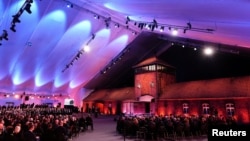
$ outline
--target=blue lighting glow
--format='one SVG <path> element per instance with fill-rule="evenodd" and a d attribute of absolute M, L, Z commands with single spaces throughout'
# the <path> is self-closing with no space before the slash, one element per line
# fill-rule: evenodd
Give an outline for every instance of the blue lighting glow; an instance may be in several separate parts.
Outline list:
<path fill-rule="evenodd" d="M 15 68 L 16 68 L 12 75 L 12 80 L 15 85 L 21 85 L 19 84 L 23 83 L 29 79 L 32 78 L 33 74 L 34 73 L 29 72 L 31 73 L 24 73 L 25 71 L 25 69 L 23 65 L 21 64 L 16 64 Z"/>
<path fill-rule="evenodd" d="M 84 62 L 86 63 L 85 66 L 83 66 L 80 68 L 86 70 L 83 72 L 88 74 L 87 72 L 91 64 L 96 64 L 92 61 L 99 57 L 100 57 L 102 53 L 103 55 L 103 51 L 107 51 L 103 46 L 106 46 L 109 42 L 111 34 L 111 30 L 104 28 L 99 31 L 95 33 L 95 38 L 91 43 L 89 46 L 90 46 L 91 50 L 88 55 L 89 57 L 93 56 L 95 58 L 90 61 L 92 62 Z M 79 86 L 83 83 L 84 83 L 83 79 L 90 79 L 88 78 L 80 78 L 82 77 L 78 76 L 79 70 L 75 69 L 77 70 L 72 71 L 70 75 L 71 75 L 70 83 L 69 85 L 71 89 L 75 88 Z M 84 58 L 84 60 L 90 59 L 88 58 Z M 82 46 L 83 47 L 85 46 L 85 42 Z M 90 75 L 88 75 L 88 77 L 93 77 Z M 95 55 L 90 55 L 92 54 L 97 54 Z M 90 36 L 91 36 L 91 34 L 87 35 Z M 102 46 L 100 46 L 101 44 Z M 97 41 L 99 42 L 96 42 Z"/>
<path fill-rule="evenodd" d="M 105 3 L 104 6 L 109 9 L 116 11 L 123 12 L 127 11 L 127 9 L 123 9 L 125 8 L 119 5 L 116 5 L 113 3 L 108 2 L 110 3 Z"/>
<path fill-rule="evenodd" d="M 63 39 L 65 39 L 63 43 L 65 47 L 66 46 L 69 47 L 68 49 L 77 51 L 80 50 L 83 45 L 85 45 L 85 40 L 91 36 L 91 29 L 92 27 L 90 21 L 86 20 L 84 21 L 82 21 L 76 24 L 69 29 L 67 31 L 64 35 Z M 65 84 L 66 83 L 68 83 L 71 79 L 67 77 L 64 76 L 66 75 L 61 75 L 62 73 L 63 72 L 59 71 L 57 73 L 56 71 L 54 85 L 55 87 L 59 87 Z M 68 59 L 70 60 L 66 60 L 66 62 L 63 62 L 63 66 L 64 65 L 70 62 L 72 60 Z M 73 57 L 76 54 L 72 54 Z M 57 66 L 62 68 L 64 68 L 61 66 Z M 76 38 L 71 38 L 73 36 Z M 67 68 L 70 69 L 74 69 L 72 68 Z M 64 72 L 67 73 L 67 70 Z M 64 51 L 66 50 L 62 50 L 60 51 Z M 66 45 L 69 44 L 68 46 Z M 74 51 L 73 53 L 75 53 Z"/>
<path fill-rule="evenodd" d="M 15 71 L 15 73 L 13 75 L 13 80 L 12 80 L 15 85 L 18 85 L 24 82 L 26 82 L 24 81 L 26 80 L 21 77 L 22 76 L 20 71 Z"/>
<path fill-rule="evenodd" d="M 69 88 L 74 88 L 78 87 L 82 85 L 96 73 L 93 72 L 98 72 L 100 69 L 101 68 L 105 66 L 100 60 L 104 60 L 102 59 L 104 58 L 108 59 L 104 62 L 109 61 L 110 58 L 114 58 L 118 53 L 126 47 L 129 37 L 128 35 L 123 35 L 121 36 L 116 38 L 105 47 L 93 52 L 93 54 L 97 54 L 94 56 L 96 56 L 95 59 L 91 59 L 92 61 L 84 64 L 86 65 L 80 68 L 85 70 L 84 73 L 87 74 L 88 77 L 81 77 L 81 74 L 75 75 L 77 74 L 74 74 L 74 78 L 72 78 L 72 80 L 69 85 L 71 87 Z M 97 34 L 97 38 L 101 38 L 102 36 L 106 37 L 101 41 L 105 42 L 105 40 L 108 40 L 110 36 L 111 35 L 109 30 L 102 30 Z M 110 51 L 111 49 L 112 51 L 112 52 Z M 100 42 L 99 43 L 100 45 Z M 103 57 L 104 56 L 106 57 Z"/>
<path fill-rule="evenodd" d="M 118 53 L 124 49 L 124 47 L 126 47 L 129 37 L 128 35 L 123 35 L 119 37 L 114 40 L 115 41 L 110 42 L 109 47 L 113 49 L 111 50 L 114 50 Z"/>
<path fill-rule="evenodd" d="M 48 65 L 44 65 L 44 61 L 45 62 L 48 60 L 44 60 L 44 56 L 51 56 L 53 52 L 52 50 L 54 49 L 56 45 L 63 35 L 65 30 L 66 22 L 66 17 L 64 12 L 60 10 L 57 10 L 49 14 L 41 20 L 39 28 L 43 29 L 44 32 L 40 32 L 40 38 L 42 35 L 44 42 L 40 43 L 39 46 L 39 47 L 46 48 L 45 50 L 44 48 L 44 52 L 36 52 L 36 61 L 34 65 L 36 66 L 35 82 L 36 86 L 40 87 L 41 86 L 47 83 L 53 79 L 53 76 L 55 72 L 47 73 L 46 74 L 47 70 L 52 66 L 48 64 L 51 62 L 45 63 Z M 55 37 L 51 38 L 51 33 L 57 33 L 56 39 Z"/>

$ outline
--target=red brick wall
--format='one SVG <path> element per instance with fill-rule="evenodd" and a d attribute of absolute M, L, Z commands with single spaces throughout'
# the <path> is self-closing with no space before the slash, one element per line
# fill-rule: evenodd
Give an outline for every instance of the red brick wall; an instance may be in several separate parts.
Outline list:
<path fill-rule="evenodd" d="M 209 103 L 210 110 L 215 109 L 219 110 L 218 111 L 218 116 L 228 117 L 227 116 L 226 107 L 226 103 L 234 103 L 235 105 L 235 112 L 234 117 L 241 123 L 250 123 L 250 106 L 249 101 L 250 99 L 230 99 L 232 100 L 224 99 L 220 99 L 216 100 L 165 100 L 167 101 L 161 100 L 158 105 L 159 106 L 158 110 L 158 114 L 161 115 L 171 115 L 169 114 L 178 115 L 184 115 L 183 112 L 183 105 L 182 105 L 184 102 L 189 104 L 189 114 L 187 115 L 203 115 L 202 108 L 202 104 L 205 103 Z M 212 114 L 214 113 L 209 112 Z"/>
<path fill-rule="evenodd" d="M 155 87 L 151 87 L 151 83 L 154 83 L 155 86 L 156 81 L 156 77 L 155 72 L 147 72 L 149 73 L 139 74 L 135 75 L 135 89 L 136 97 L 140 97 L 142 95 L 149 94 L 155 97 Z M 140 85 L 140 88 L 137 86 Z"/>
<path fill-rule="evenodd" d="M 141 74 L 136 74 L 135 77 L 135 89 L 136 97 L 138 97 L 144 94 L 149 94 L 155 97 L 157 93 L 161 93 L 162 88 L 163 89 L 165 89 L 166 86 L 170 84 L 175 83 L 175 76 L 171 74 L 168 74 L 160 72 L 149 72 Z M 157 87 L 158 87 L 159 92 L 157 92 Z M 140 85 L 140 88 L 137 86 Z"/>

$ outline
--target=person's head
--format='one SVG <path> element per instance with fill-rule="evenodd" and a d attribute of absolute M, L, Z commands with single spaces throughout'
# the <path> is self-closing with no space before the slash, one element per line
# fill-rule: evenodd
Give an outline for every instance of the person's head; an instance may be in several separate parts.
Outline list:
<path fill-rule="evenodd" d="M 59 119 L 55 119 L 55 124 L 58 125 L 59 123 Z"/>
<path fill-rule="evenodd" d="M 48 129 L 52 129 L 53 127 L 52 123 L 48 123 Z"/>
<path fill-rule="evenodd" d="M 4 130 L 4 124 L 2 123 L 0 123 L 0 134 L 2 134 Z"/>
<path fill-rule="evenodd" d="M 28 129 L 29 131 L 33 131 L 35 128 L 35 126 L 33 122 L 29 122 L 28 125 Z"/>
<path fill-rule="evenodd" d="M 19 133 L 21 130 L 21 126 L 20 125 L 16 125 L 14 131 L 14 133 Z"/>
<path fill-rule="evenodd" d="M 64 120 L 60 120 L 59 122 L 59 126 L 63 126 L 64 124 Z"/>

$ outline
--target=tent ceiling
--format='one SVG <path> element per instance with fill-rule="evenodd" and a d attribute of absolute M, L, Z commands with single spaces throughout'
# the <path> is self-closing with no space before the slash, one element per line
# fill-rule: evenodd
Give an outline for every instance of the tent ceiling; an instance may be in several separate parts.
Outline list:
<path fill-rule="evenodd" d="M 184 53 L 188 50 L 172 49 L 171 43 L 176 42 L 194 47 L 201 47 L 207 44 L 215 46 L 224 55 L 241 57 L 241 54 L 248 56 L 250 45 L 250 33 L 249 2 L 244 0 L 239 1 L 229 0 L 216 0 L 204 1 L 188 0 L 184 1 L 176 0 L 159 0 L 155 2 L 148 0 L 141 1 L 129 0 L 60 0 L 34 0 L 31 4 L 31 15 L 24 10 L 19 18 L 21 22 L 16 24 L 16 33 L 10 30 L 11 23 L 14 15 L 16 15 L 26 1 L 6 0 L 0 2 L 0 24 L 1 30 L 6 30 L 8 34 L 8 40 L 2 39 L 0 49 L 0 92 L 29 92 L 45 94 L 68 94 L 76 92 L 83 88 L 91 89 L 102 88 L 116 87 L 132 85 L 133 81 L 133 73 L 132 66 L 146 58 L 155 55 L 166 61 L 170 61 L 180 69 L 184 68 L 175 60 L 187 57 Z M 158 29 L 153 30 L 142 29 L 138 28 L 138 23 L 151 23 L 155 20 L 159 26 L 165 26 L 165 31 L 160 33 Z M 168 27 L 179 28 L 180 34 L 176 37 L 171 36 Z M 200 30 L 212 29 L 211 33 L 191 31 L 195 29 L 202 29 Z M 191 24 L 192 28 L 183 33 L 183 29 L 187 27 L 187 23 Z M 86 44 L 88 44 L 91 50 L 89 52 L 83 51 Z M 65 7 L 69 3 L 73 4 L 72 8 Z M 245 74 L 249 70 L 245 68 L 242 74 Z M 95 15 L 100 16 L 99 20 L 94 18 Z M 109 72 L 102 74 L 108 67 Z M 118 28 L 114 27 L 117 23 L 121 26 Z M 126 25 L 127 15 L 130 20 Z M 178 55 L 171 55 L 178 50 Z M 112 69 L 109 68 L 112 63 Z M 136 21 L 137 25 L 133 25 Z M 122 57 L 121 61 L 118 57 Z M 113 64 L 118 59 L 119 61 Z M 246 65 L 243 61 L 242 64 Z"/>

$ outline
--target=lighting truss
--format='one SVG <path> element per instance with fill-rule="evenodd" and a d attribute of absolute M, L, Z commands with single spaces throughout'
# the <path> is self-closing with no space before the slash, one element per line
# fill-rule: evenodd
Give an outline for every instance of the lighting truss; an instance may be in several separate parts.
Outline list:
<path fill-rule="evenodd" d="M 134 25 L 137 25 L 139 29 L 143 30 L 143 29 L 147 27 L 149 29 L 152 31 L 156 31 L 154 30 L 159 27 L 160 31 L 163 32 L 164 28 L 166 28 L 170 30 L 173 29 L 179 30 L 183 30 L 183 33 L 187 33 L 185 32 L 190 31 L 201 32 L 208 33 L 212 33 L 216 30 L 215 29 L 207 28 L 199 28 L 193 27 L 191 23 L 189 21 L 185 26 L 179 25 L 175 25 L 162 23 L 158 23 L 154 18 L 152 22 L 139 21 L 131 20 L 132 19 L 128 20 L 130 21 L 126 20 L 126 25 L 129 22 L 134 22 Z"/>
<path fill-rule="evenodd" d="M 74 62 L 80 59 L 81 55 L 86 51 L 83 49 L 82 49 L 78 51 L 71 61 L 67 64 L 66 65 L 64 69 L 61 71 L 64 72 L 71 66 L 73 66 Z M 87 41 L 86 45 L 89 45 L 92 40 L 94 40 L 95 36 L 95 34 L 92 34 L 92 37 Z"/>

